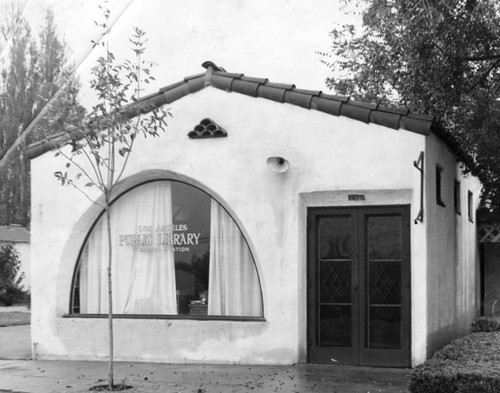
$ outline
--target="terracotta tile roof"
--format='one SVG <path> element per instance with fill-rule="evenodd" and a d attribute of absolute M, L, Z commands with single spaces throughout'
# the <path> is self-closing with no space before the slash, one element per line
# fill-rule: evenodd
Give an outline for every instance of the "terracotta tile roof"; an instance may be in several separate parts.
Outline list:
<path fill-rule="evenodd" d="M 395 129 L 402 129 L 424 135 L 429 135 L 430 131 L 437 125 L 433 116 L 409 113 L 407 108 L 386 108 L 379 105 L 355 101 L 348 97 L 325 94 L 320 91 L 315 91 L 299 89 L 292 84 L 274 83 L 265 78 L 248 77 L 239 73 L 230 73 L 208 61 L 202 64 L 206 72 L 184 78 L 184 80 L 162 88 L 156 93 L 144 97 L 138 102 L 124 108 L 124 113 L 131 118 L 141 113 L 146 113 L 162 105 L 171 103 L 185 96 L 196 92 L 208 86 L 230 92 L 234 92 L 254 97 L 259 97 L 282 103 L 287 103 L 311 110 L 315 110 L 337 116 L 343 116 L 367 123 L 372 123 Z M 47 140 L 30 145 L 28 149 L 29 158 L 34 158 L 59 145 L 68 139 L 65 133 L 52 136 Z"/>
<path fill-rule="evenodd" d="M 28 229 L 24 227 L 16 225 L 8 225 L 6 226 L 0 226 L 0 243 L 30 243 L 30 233 Z"/>

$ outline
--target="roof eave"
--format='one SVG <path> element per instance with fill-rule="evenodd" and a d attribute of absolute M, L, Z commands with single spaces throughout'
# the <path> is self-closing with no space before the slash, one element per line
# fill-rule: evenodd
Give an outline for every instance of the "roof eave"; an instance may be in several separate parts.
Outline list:
<path fill-rule="evenodd" d="M 405 108 L 383 108 L 376 104 L 355 101 L 343 96 L 328 95 L 318 91 L 298 89 L 292 84 L 274 83 L 265 78 L 247 77 L 243 74 L 226 72 L 223 68 L 216 65 L 212 62 L 206 61 L 202 66 L 206 68 L 206 72 L 187 77 L 183 80 L 162 88 L 157 92 L 141 98 L 139 101 L 124 108 L 121 112 L 130 118 L 149 112 L 166 104 L 170 104 L 188 95 L 201 90 L 208 86 L 225 91 L 237 93 L 253 97 L 259 97 L 282 103 L 294 105 L 306 109 L 318 111 L 336 116 L 343 116 L 366 123 L 376 124 L 397 130 L 401 129 L 427 136 L 435 126 L 435 120 L 432 116 L 412 114 Z M 45 140 L 33 144 L 28 147 L 28 155 L 30 159 L 36 158 L 48 151 L 59 148 L 73 138 L 76 129 L 72 129 L 67 132 L 55 135 Z"/>

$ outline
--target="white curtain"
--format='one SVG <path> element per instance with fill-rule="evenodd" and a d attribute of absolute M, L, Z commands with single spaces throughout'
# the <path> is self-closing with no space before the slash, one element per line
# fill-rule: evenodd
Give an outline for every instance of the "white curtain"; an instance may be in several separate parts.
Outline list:
<path fill-rule="evenodd" d="M 134 189 L 116 201 L 111 208 L 112 249 L 113 253 L 112 264 L 113 288 L 113 312 L 117 314 L 177 314 L 174 253 L 171 245 L 162 245 L 157 235 L 172 225 L 172 205 L 171 186 L 169 182 L 152 182 Z M 108 250 L 106 219 L 104 215 L 97 223 L 90 235 L 81 257 L 80 268 L 80 312 L 101 314 L 108 312 L 107 289 L 107 272 Z"/>
<path fill-rule="evenodd" d="M 211 204 L 210 262 L 208 298 L 208 315 L 237 316 L 262 316 L 262 302 L 259 282 L 253 258 L 242 234 L 232 218 L 216 201 L 212 199 Z"/>

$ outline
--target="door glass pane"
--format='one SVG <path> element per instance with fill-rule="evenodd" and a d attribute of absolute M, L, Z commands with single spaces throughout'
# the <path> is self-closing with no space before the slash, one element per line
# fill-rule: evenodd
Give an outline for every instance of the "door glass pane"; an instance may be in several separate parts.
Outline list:
<path fill-rule="evenodd" d="M 368 346 L 369 348 L 390 349 L 397 349 L 401 347 L 401 307 L 385 306 L 373 306 L 369 308 L 369 337 Z"/>
<path fill-rule="evenodd" d="M 319 258 L 317 267 L 318 281 L 318 291 L 319 307 L 318 324 L 319 328 L 318 337 L 319 345 L 328 346 L 351 346 L 351 305 L 352 263 L 351 259 L 352 251 L 351 227 L 352 223 L 350 214 L 343 216 L 320 217 L 318 222 Z"/>
<path fill-rule="evenodd" d="M 398 261 L 371 261 L 369 264 L 369 294 L 370 304 L 401 304 L 401 263 Z"/>
<path fill-rule="evenodd" d="M 402 255 L 402 216 L 368 216 L 367 229 L 368 251 L 369 259 L 401 259 Z"/>
<path fill-rule="evenodd" d="M 351 235 L 351 216 L 335 216 L 333 217 L 324 217 L 319 219 L 319 239 L 320 259 L 350 259 L 352 254 Z"/>
<path fill-rule="evenodd" d="M 328 346 L 351 346 L 351 306 L 345 305 L 340 306 L 334 305 L 320 305 L 319 326 L 319 345 Z"/>
<path fill-rule="evenodd" d="M 319 276 L 320 282 L 320 303 L 351 303 L 351 261 L 320 261 L 320 272 Z"/>
<path fill-rule="evenodd" d="M 393 215 L 389 216 L 367 216 L 366 221 L 367 251 L 366 271 L 368 284 L 367 305 L 366 334 L 367 338 L 366 344 L 367 348 L 400 348 L 401 342 L 401 304 L 402 300 L 401 277 L 402 273 L 401 268 L 403 228 L 401 215 Z"/>

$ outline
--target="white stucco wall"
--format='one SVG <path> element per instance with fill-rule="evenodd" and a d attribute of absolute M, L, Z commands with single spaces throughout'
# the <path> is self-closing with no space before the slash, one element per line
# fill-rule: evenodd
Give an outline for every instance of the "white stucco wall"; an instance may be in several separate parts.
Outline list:
<path fill-rule="evenodd" d="M 144 171 L 164 170 L 194 181 L 213 193 L 230 211 L 245 233 L 255 258 L 262 285 L 265 321 L 219 321 L 120 319 L 115 321 L 116 359 L 176 362 L 247 363 L 287 364 L 306 361 L 306 228 L 304 224 L 307 206 L 347 206 L 353 204 L 411 204 L 412 219 L 418 214 L 420 176 L 413 163 L 425 146 L 425 136 L 401 130 L 395 130 L 262 99 L 224 92 L 209 87 L 170 105 L 174 116 L 166 133 L 155 139 L 139 140 L 125 175 L 130 178 Z M 63 318 L 68 313 L 71 280 L 79 249 L 97 213 L 88 200 L 72 189 L 59 187 L 52 173 L 65 165 L 50 152 L 32 160 L 32 218 L 33 277 L 40 278 L 32 282 L 32 337 L 35 355 L 40 358 L 70 358 L 95 359 L 107 356 L 106 319 Z M 425 358 L 427 320 L 425 283 L 427 279 L 425 225 L 412 225 L 412 357 L 414 365 Z M 227 130 L 228 138 L 189 140 L 186 134 L 206 116 Z M 290 162 L 290 168 L 284 175 L 270 172 L 265 163 L 269 156 L 282 156 Z M 347 189 L 366 194 L 366 202 L 347 202 Z"/>
<path fill-rule="evenodd" d="M 453 339 L 467 334 L 470 330 L 470 325 L 479 312 L 479 263 L 475 212 L 479 203 L 481 185 L 477 179 L 471 176 L 464 176 L 454 157 L 440 139 L 432 134 L 426 141 L 426 181 L 425 225 L 427 229 L 427 287 L 429 303 L 427 313 L 428 329 L 427 357 Z M 436 164 L 442 168 L 442 198 L 445 207 L 436 203 Z M 454 200 L 454 180 L 460 181 L 460 214 L 455 213 Z M 473 192 L 473 222 L 469 221 L 467 208 L 468 191 Z"/>

